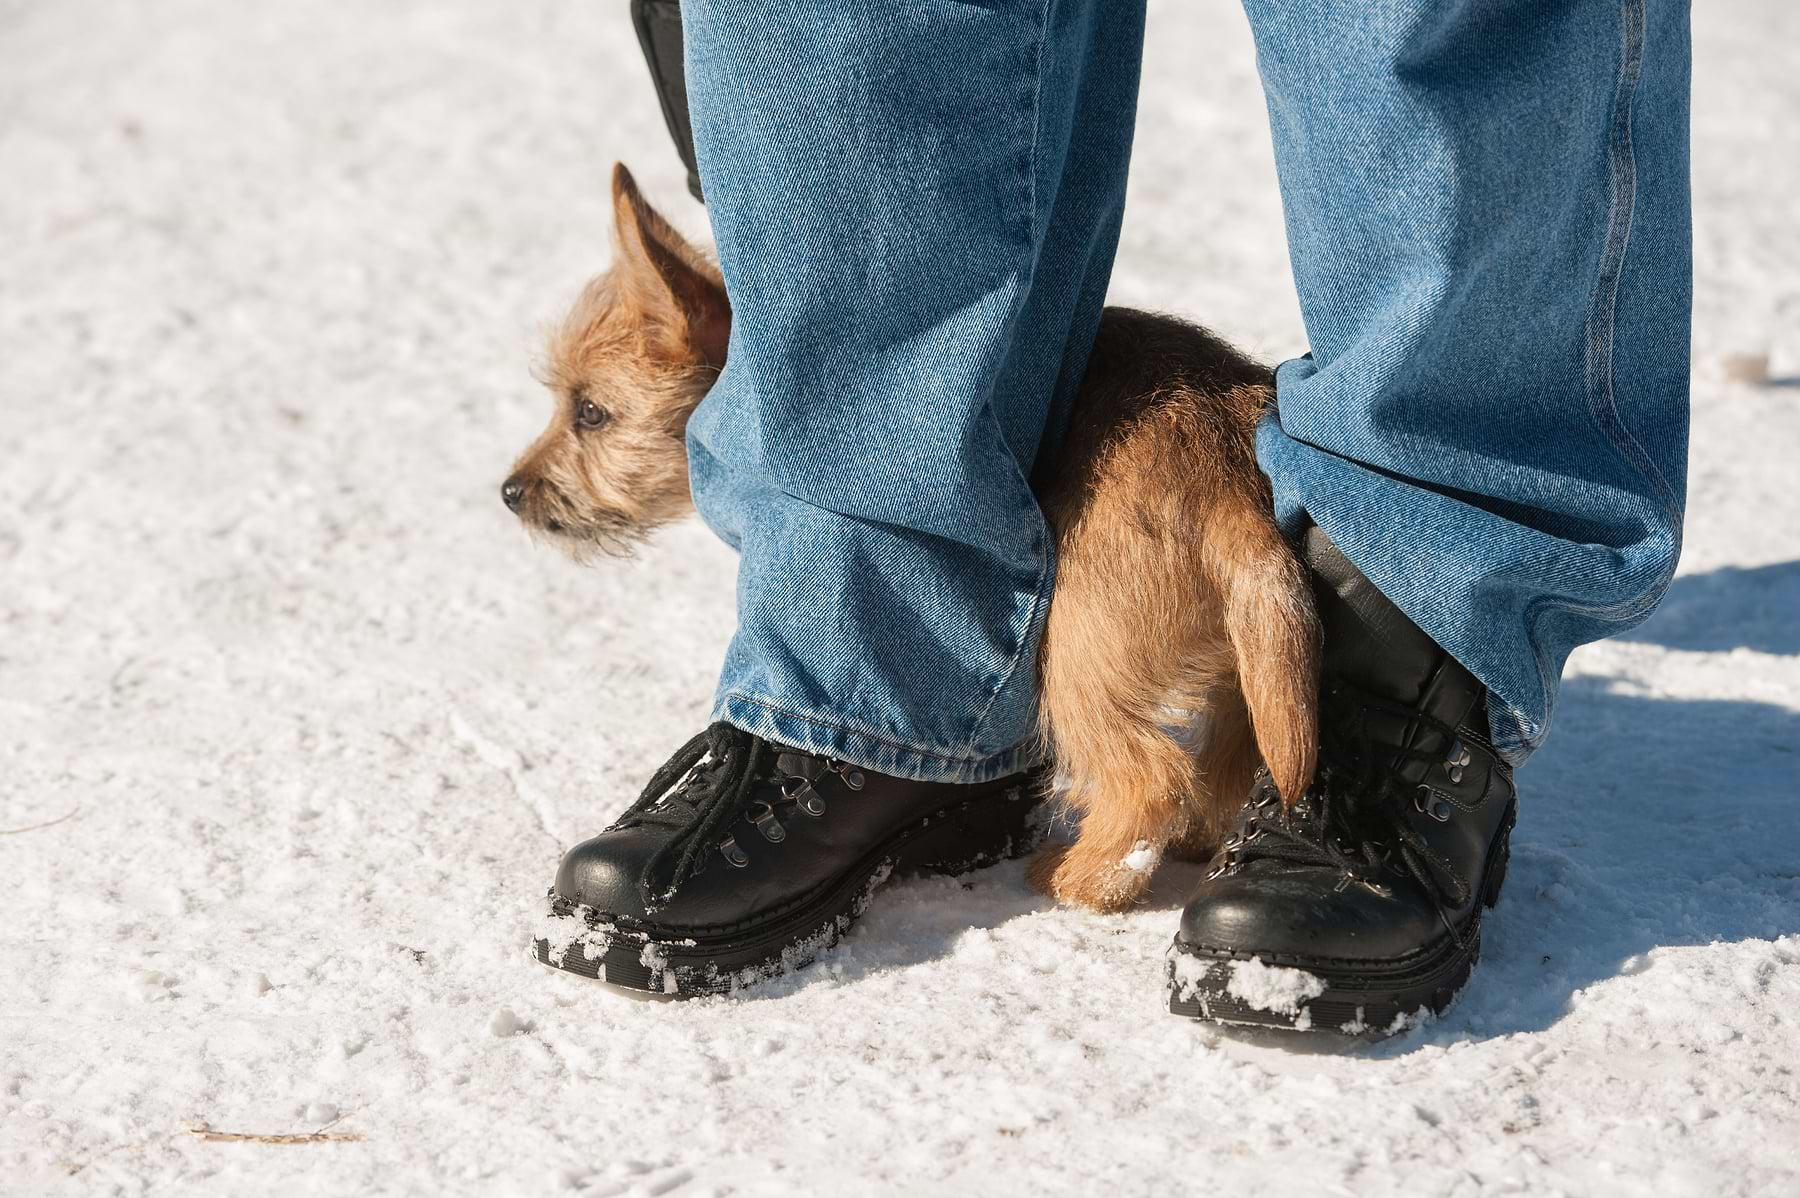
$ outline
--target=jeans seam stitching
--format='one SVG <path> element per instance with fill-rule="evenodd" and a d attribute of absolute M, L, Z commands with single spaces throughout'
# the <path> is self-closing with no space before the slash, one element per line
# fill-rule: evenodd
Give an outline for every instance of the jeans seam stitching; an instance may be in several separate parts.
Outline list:
<path fill-rule="evenodd" d="M 1586 366 L 1589 411 L 1604 437 L 1626 463 L 1652 484 L 1667 514 L 1680 512 L 1667 480 L 1621 419 L 1616 404 L 1612 351 L 1616 330 L 1617 297 L 1634 226 L 1637 185 L 1632 110 L 1641 78 L 1647 33 L 1644 0 L 1625 0 L 1621 7 L 1621 61 L 1608 134 L 1610 191 L 1607 234 L 1587 325 Z"/>
<path fill-rule="evenodd" d="M 1598 431 L 1629 468 L 1650 483 L 1673 528 L 1680 528 L 1679 506 L 1666 479 L 1620 417 L 1613 385 L 1617 298 L 1634 224 L 1637 187 L 1632 111 L 1641 77 L 1647 34 L 1644 0 L 1625 0 L 1621 5 L 1621 57 L 1607 139 L 1610 190 L 1606 234 L 1585 337 L 1587 407 Z M 1536 664 L 1545 711 L 1544 727 L 1533 737 L 1517 713 L 1512 713 L 1524 745 L 1536 748 L 1547 734 L 1555 687 L 1538 634 L 1541 621 L 1552 609 L 1617 620 L 1628 620 L 1655 606 L 1674 569 L 1674 556 L 1642 592 L 1613 604 L 1583 604 L 1546 596 L 1529 605 L 1524 621 Z"/>

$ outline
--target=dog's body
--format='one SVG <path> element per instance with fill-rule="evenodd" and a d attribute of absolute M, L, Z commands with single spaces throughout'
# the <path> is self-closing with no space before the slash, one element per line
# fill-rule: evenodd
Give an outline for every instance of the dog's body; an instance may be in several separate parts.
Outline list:
<path fill-rule="evenodd" d="M 1192 857 L 1211 851 L 1249 789 L 1260 756 L 1285 798 L 1296 798 L 1311 780 L 1315 756 L 1318 635 L 1310 585 L 1301 564 L 1275 526 L 1267 483 L 1255 464 L 1252 433 L 1273 397 L 1269 373 L 1204 331 L 1166 317 L 1110 307 L 1104 313 L 1066 441 L 1038 474 L 1040 501 L 1057 537 L 1059 565 L 1042 649 L 1040 710 L 1044 733 L 1071 802 L 1083 814 L 1079 839 L 1064 851 L 1049 850 L 1034 863 L 1033 880 L 1055 896 L 1105 910 L 1136 900 L 1166 846 Z M 1176 713 L 1205 717 L 1204 740 L 1196 759 L 1167 728 Z"/>
<path fill-rule="evenodd" d="M 1267 484 L 1254 462 L 1252 431 L 1273 398 L 1269 372 L 1203 331 L 1171 318 L 1109 307 L 1105 312 L 1065 439 L 1034 471 L 1034 485 L 1057 540 L 1058 570 L 1040 661 L 1042 731 L 1071 805 L 1083 815 L 1077 842 L 1045 850 L 1032 865 L 1033 883 L 1062 900 L 1111 911 L 1136 902 L 1165 849 L 1192 855 L 1211 849 L 1264 761 L 1284 798 L 1297 799 L 1315 769 L 1318 633 L 1308 576 L 1274 523 Z M 615 547 L 691 510 L 682 430 L 724 361 L 731 311 L 718 270 L 650 210 L 621 166 L 613 178 L 618 242 L 613 268 L 587 288 L 551 344 L 548 384 L 559 394 L 559 414 L 520 460 L 504 489 L 509 508 L 578 554 Z M 1191 752 L 1169 725 L 1182 713 L 1205 718 L 1202 746 Z"/>

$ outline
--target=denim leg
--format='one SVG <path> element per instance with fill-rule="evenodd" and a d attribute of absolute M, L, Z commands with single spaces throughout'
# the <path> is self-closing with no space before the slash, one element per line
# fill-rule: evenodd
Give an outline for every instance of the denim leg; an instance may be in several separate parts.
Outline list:
<path fill-rule="evenodd" d="M 1310 516 L 1389 597 L 1492 690 L 1492 728 L 1503 755 L 1520 762 L 1544 739 L 1564 661 L 1574 646 L 1627 629 L 1650 613 L 1673 573 L 1679 550 L 1685 483 L 1691 266 L 1688 164 L 1689 9 L 1685 0 L 1573 0 L 1560 4 L 1247 0 L 1273 127 L 1290 248 L 1312 352 L 1278 369 L 1279 413 L 1259 429 L 1258 456 L 1273 481 L 1280 517 L 1293 528 Z"/>
<path fill-rule="evenodd" d="M 1018 769 L 1033 758 L 1035 656 L 1053 570 L 1050 537 L 1027 480 L 1046 429 L 1056 429 L 1085 367 L 1116 245 L 1133 121 L 1142 33 L 1141 0 L 913 0 L 690 0 L 684 7 L 688 83 L 698 162 L 735 318 L 726 367 L 687 430 L 694 495 L 701 517 L 740 552 L 737 629 L 722 672 L 714 715 L 755 733 L 887 773 L 928 780 L 982 781 Z"/>

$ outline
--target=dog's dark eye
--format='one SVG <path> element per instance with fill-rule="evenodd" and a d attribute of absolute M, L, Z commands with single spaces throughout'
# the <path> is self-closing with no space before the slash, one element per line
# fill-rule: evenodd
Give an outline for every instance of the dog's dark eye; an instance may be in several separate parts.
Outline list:
<path fill-rule="evenodd" d="M 580 427 L 588 429 L 595 429 L 604 424 L 607 418 L 607 413 L 590 400 L 583 400 L 577 410 L 577 422 Z"/>

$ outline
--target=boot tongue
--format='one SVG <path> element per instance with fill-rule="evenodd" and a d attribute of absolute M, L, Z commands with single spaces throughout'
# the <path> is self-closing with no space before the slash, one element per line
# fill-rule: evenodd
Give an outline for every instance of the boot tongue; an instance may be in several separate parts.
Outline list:
<path fill-rule="evenodd" d="M 779 754 L 776 761 L 776 770 L 780 775 L 791 778 L 802 778 L 810 782 L 816 781 L 827 772 L 827 761 L 818 757 L 793 751 L 784 751 Z"/>
<path fill-rule="evenodd" d="M 1445 655 L 1441 649 L 1371 583 L 1315 525 L 1306 531 L 1303 550 L 1305 561 L 1313 575 L 1316 600 L 1324 634 L 1323 674 L 1347 679 L 1360 687 L 1405 706 L 1418 706 Z"/>
<path fill-rule="evenodd" d="M 1315 594 L 1324 635 L 1323 672 L 1329 688 L 1333 679 L 1388 705 L 1427 715 L 1452 728 L 1460 726 L 1484 695 L 1482 685 L 1391 602 L 1341 552 L 1316 525 L 1307 530 L 1303 553 L 1314 579 Z M 1354 700 L 1356 724 L 1377 742 L 1399 749 L 1450 751 L 1450 739 L 1404 714 Z M 1389 764 L 1405 782 L 1418 783 L 1429 768 L 1421 762 L 1396 759 Z"/>

